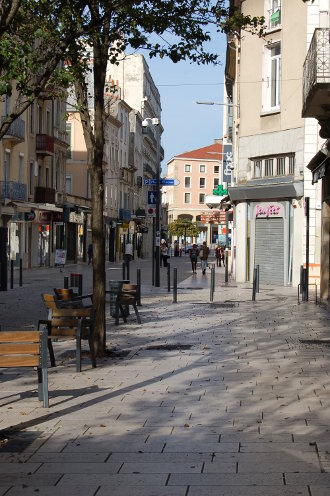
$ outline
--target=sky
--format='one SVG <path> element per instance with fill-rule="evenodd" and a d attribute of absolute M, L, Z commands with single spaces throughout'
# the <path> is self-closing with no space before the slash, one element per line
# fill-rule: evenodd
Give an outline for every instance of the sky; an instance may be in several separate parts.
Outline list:
<path fill-rule="evenodd" d="M 222 137 L 222 115 L 223 107 L 216 105 L 212 106 L 195 104 L 199 101 L 211 101 L 222 103 L 224 96 L 224 73 L 226 49 L 226 39 L 225 35 L 214 32 L 209 48 L 220 55 L 221 65 L 199 65 L 186 62 L 180 62 L 176 64 L 169 60 L 156 58 L 150 59 L 146 57 L 152 77 L 160 93 L 162 110 L 161 121 L 164 131 L 162 137 L 162 145 L 165 153 L 165 157 L 161 168 L 166 172 L 166 163 L 173 157 L 182 153 L 209 145 L 214 143 L 214 139 Z"/>

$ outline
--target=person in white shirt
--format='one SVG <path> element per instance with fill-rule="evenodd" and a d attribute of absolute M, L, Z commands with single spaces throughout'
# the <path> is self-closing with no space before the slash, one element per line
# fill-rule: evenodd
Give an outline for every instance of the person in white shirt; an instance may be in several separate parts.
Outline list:
<path fill-rule="evenodd" d="M 133 245 L 130 240 L 128 240 L 125 246 L 125 260 L 126 262 L 130 262 L 133 258 Z"/>

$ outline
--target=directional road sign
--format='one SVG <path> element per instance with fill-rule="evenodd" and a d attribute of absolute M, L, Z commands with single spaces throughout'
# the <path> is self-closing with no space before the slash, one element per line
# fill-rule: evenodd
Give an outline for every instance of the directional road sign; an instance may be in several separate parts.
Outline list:
<path fill-rule="evenodd" d="M 148 191 L 148 202 L 147 200 L 148 205 L 156 205 L 157 201 L 156 202 L 157 197 L 157 193 L 153 191 Z"/>
<path fill-rule="evenodd" d="M 175 186 L 179 184 L 180 183 L 178 179 L 166 178 L 160 178 L 160 185 L 163 186 Z M 156 186 L 157 182 L 156 179 L 144 179 L 144 185 Z"/>

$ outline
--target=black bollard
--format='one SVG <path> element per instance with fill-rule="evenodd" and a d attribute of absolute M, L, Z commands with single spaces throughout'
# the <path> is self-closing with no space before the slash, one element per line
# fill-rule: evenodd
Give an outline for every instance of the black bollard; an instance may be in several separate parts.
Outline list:
<path fill-rule="evenodd" d="M 256 268 L 256 293 L 259 293 L 259 265 L 257 265 Z"/>
<path fill-rule="evenodd" d="M 169 293 L 171 288 L 170 281 L 170 263 L 167 263 L 167 279 L 168 291 Z"/>
<path fill-rule="evenodd" d="M 122 279 L 125 280 L 126 280 L 126 264 L 124 261 L 122 264 Z"/>
<path fill-rule="evenodd" d="M 83 278 L 82 274 L 78 274 L 78 292 L 80 296 L 83 294 Z"/>
<path fill-rule="evenodd" d="M 141 306 L 141 269 L 139 268 L 137 268 L 137 305 L 140 306 Z"/>
<path fill-rule="evenodd" d="M 22 287 L 23 283 L 23 276 L 22 263 L 22 259 L 20 259 L 19 276 L 19 286 Z"/>
<path fill-rule="evenodd" d="M 257 270 L 256 267 L 253 271 L 253 286 L 252 297 L 252 301 L 256 301 L 256 280 L 257 274 Z"/>
<path fill-rule="evenodd" d="M 128 259 L 126 262 L 126 272 L 127 278 L 126 278 L 129 282 L 130 280 L 130 262 Z"/>
<path fill-rule="evenodd" d="M 64 278 L 64 289 L 68 289 L 69 287 L 69 278 L 70 277 L 66 276 Z"/>
<path fill-rule="evenodd" d="M 173 303 L 177 303 L 177 268 L 174 268 L 173 271 Z"/>
<path fill-rule="evenodd" d="M 11 281 L 10 285 L 11 289 L 13 289 L 14 281 L 14 262 L 12 259 L 10 264 L 11 266 Z"/>
<path fill-rule="evenodd" d="M 216 265 L 212 264 L 211 273 L 210 291 L 210 302 L 213 302 L 214 296 L 214 291 L 215 283 L 214 285 L 215 273 L 215 266 Z"/>

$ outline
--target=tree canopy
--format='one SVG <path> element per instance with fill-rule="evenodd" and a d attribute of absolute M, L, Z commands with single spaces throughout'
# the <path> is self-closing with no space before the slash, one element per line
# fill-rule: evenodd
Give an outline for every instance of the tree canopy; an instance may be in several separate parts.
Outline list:
<path fill-rule="evenodd" d="M 192 222 L 190 219 L 180 218 L 174 221 L 168 225 L 168 232 L 172 235 L 180 237 L 186 236 L 191 237 L 196 237 L 200 234 L 200 230 L 197 226 L 197 222 Z"/>

